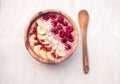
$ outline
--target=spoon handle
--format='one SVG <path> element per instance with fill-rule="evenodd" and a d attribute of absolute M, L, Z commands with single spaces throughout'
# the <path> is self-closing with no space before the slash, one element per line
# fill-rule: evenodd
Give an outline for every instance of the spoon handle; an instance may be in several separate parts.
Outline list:
<path fill-rule="evenodd" d="M 86 38 L 86 33 L 87 35 L 86 31 L 87 32 L 86 30 L 82 30 L 82 45 L 83 43 L 82 47 L 83 51 L 82 50 L 83 54 L 83 66 L 84 72 L 86 75 L 89 71 L 89 65 L 88 56 L 87 45 L 86 41 L 87 43 Z M 84 29 L 85 29 L 85 28 L 84 27 Z"/>

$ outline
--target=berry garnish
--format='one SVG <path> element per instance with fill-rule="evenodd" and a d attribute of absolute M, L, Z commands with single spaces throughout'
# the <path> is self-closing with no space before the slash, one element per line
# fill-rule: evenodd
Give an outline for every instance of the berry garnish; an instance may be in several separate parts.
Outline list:
<path fill-rule="evenodd" d="M 51 14 L 50 16 L 52 20 L 56 19 L 57 17 L 57 15 L 55 14 Z"/>
<path fill-rule="evenodd" d="M 58 24 L 60 25 L 57 25 L 57 29 L 60 30 L 62 29 L 62 25 Z"/>
<path fill-rule="evenodd" d="M 67 50 L 71 49 L 71 45 L 66 43 L 65 46 L 66 51 Z"/>
<path fill-rule="evenodd" d="M 55 58 L 56 58 L 56 54 L 57 53 L 53 52 L 50 54 Z"/>
<path fill-rule="evenodd" d="M 56 20 L 52 21 L 53 28 L 54 26 L 55 28 L 58 22 Z"/>
<path fill-rule="evenodd" d="M 45 49 L 48 51 L 49 53 L 52 49 L 52 47 L 49 47 Z"/>
<path fill-rule="evenodd" d="M 64 18 L 65 17 L 61 16 L 57 18 L 59 19 L 57 20 L 59 23 L 63 23 L 64 19 Z"/>
<path fill-rule="evenodd" d="M 64 36 L 61 40 L 62 43 L 66 43 L 67 42 L 67 38 L 65 37 Z"/>
<path fill-rule="evenodd" d="M 63 22 L 63 26 L 67 26 L 69 24 L 67 22 Z"/>
<path fill-rule="evenodd" d="M 49 20 L 50 16 L 49 14 L 45 14 L 44 16 L 43 14 L 43 19 L 45 20 Z"/>
<path fill-rule="evenodd" d="M 38 41 L 34 43 L 35 46 L 40 44 L 39 43 Z"/>
<path fill-rule="evenodd" d="M 69 43 L 70 42 L 73 42 L 74 40 L 73 36 L 71 34 L 68 38 Z"/>
<path fill-rule="evenodd" d="M 58 30 L 55 28 L 54 28 L 50 31 L 53 32 L 54 34 L 58 34 Z"/>
<path fill-rule="evenodd" d="M 57 56 L 57 60 L 58 59 L 62 58 L 62 56 Z"/>
<path fill-rule="evenodd" d="M 66 29 L 66 31 L 71 32 L 73 31 L 73 27 L 71 26 L 67 26 Z"/>
<path fill-rule="evenodd" d="M 59 33 L 60 38 L 61 37 L 64 37 L 65 33 L 64 30 L 61 30 Z"/>
<path fill-rule="evenodd" d="M 67 31 L 66 30 L 65 35 L 68 37 L 72 36 L 71 35 L 71 33 Z"/>

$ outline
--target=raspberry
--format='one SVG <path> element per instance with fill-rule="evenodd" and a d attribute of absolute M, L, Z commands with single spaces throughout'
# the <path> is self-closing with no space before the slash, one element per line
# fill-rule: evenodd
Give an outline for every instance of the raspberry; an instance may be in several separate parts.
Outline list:
<path fill-rule="evenodd" d="M 63 26 L 67 26 L 69 24 L 67 22 L 63 22 Z"/>
<path fill-rule="evenodd" d="M 62 58 L 62 56 L 57 56 L 57 60 L 58 59 Z"/>
<path fill-rule="evenodd" d="M 74 40 L 73 36 L 72 35 L 68 37 L 68 41 L 71 42 L 75 41 Z"/>
<path fill-rule="evenodd" d="M 50 31 L 53 32 L 54 34 L 58 34 L 58 30 L 55 28 L 54 28 Z"/>
<path fill-rule="evenodd" d="M 59 33 L 60 38 L 61 37 L 64 37 L 65 33 L 64 30 L 61 30 Z"/>
<path fill-rule="evenodd" d="M 66 30 L 65 35 L 68 37 L 72 36 L 71 35 L 71 33 L 67 31 Z"/>
<path fill-rule="evenodd" d="M 55 58 L 56 58 L 56 54 L 57 53 L 53 52 L 50 54 Z"/>
<path fill-rule="evenodd" d="M 45 14 L 44 16 L 43 14 L 43 19 L 45 20 L 49 20 L 50 16 L 49 14 Z"/>
<path fill-rule="evenodd" d="M 66 43 L 65 46 L 66 51 L 67 50 L 71 49 L 71 45 Z"/>
<path fill-rule="evenodd" d="M 64 19 L 64 18 L 65 17 L 61 16 L 57 18 L 59 19 L 57 20 L 59 23 L 63 23 Z"/>
<path fill-rule="evenodd" d="M 51 14 L 50 16 L 52 20 L 56 19 L 57 17 L 57 15 L 55 14 Z"/>
<path fill-rule="evenodd" d="M 58 22 L 55 20 L 53 22 L 52 20 L 52 24 L 55 28 Z"/>
<path fill-rule="evenodd" d="M 67 38 L 65 37 L 61 39 L 62 44 L 63 43 L 66 43 L 67 42 Z"/>
<path fill-rule="evenodd" d="M 67 26 L 66 29 L 66 31 L 71 32 L 73 31 L 73 27 L 71 26 Z"/>
<path fill-rule="evenodd" d="M 60 30 L 62 29 L 62 25 L 58 24 L 60 25 L 57 25 L 57 29 Z"/>
<path fill-rule="evenodd" d="M 45 49 L 48 51 L 49 53 L 52 49 L 52 47 L 49 47 Z"/>

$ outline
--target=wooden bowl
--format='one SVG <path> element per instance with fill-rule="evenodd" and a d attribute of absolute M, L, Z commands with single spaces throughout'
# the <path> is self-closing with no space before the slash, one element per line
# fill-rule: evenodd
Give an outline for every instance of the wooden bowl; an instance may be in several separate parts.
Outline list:
<path fill-rule="evenodd" d="M 48 64 L 57 64 L 64 61 L 70 57 L 72 55 L 76 48 L 78 43 L 78 33 L 77 28 L 75 24 L 71 18 L 63 12 L 59 10 L 47 9 L 49 10 L 45 10 L 41 11 L 33 16 L 28 23 L 25 29 L 24 38 L 25 45 L 28 51 L 31 55 L 31 56 L 40 62 Z M 74 28 L 74 33 L 75 31 L 74 38 L 74 46 L 72 46 L 72 48 L 69 53 L 62 58 L 60 59 L 54 60 L 50 60 L 44 59 L 34 53 L 29 43 L 28 38 L 29 38 L 28 35 L 31 25 L 35 22 L 34 21 L 38 20 L 36 19 L 38 18 L 42 15 L 46 14 L 47 13 L 57 13 L 62 15 L 71 23 Z"/>

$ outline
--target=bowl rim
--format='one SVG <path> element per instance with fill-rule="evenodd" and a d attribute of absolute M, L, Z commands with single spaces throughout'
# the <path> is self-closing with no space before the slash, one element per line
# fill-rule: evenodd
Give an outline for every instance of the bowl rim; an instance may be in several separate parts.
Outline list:
<path fill-rule="evenodd" d="M 77 27 L 73 20 L 72 20 L 70 16 L 69 16 L 63 12 L 59 10 L 51 9 L 45 9 L 47 10 L 43 10 L 35 14 L 29 21 L 25 29 L 24 35 L 24 39 L 25 45 L 27 49 L 31 56 L 37 60 L 38 61 L 42 63 L 49 64 L 57 64 L 62 62 L 66 60 L 70 57 L 71 57 L 71 56 L 75 51 L 77 47 L 78 43 L 78 36 L 79 38 L 78 33 Z M 73 26 L 75 31 L 75 38 L 74 36 L 75 40 L 75 43 L 73 47 L 72 48 L 72 49 L 69 54 L 65 55 L 66 56 L 62 58 L 57 60 L 50 60 L 44 59 L 41 57 L 35 54 L 32 49 L 30 45 L 29 46 L 28 34 L 30 27 L 35 20 L 39 17 L 44 14 L 46 14 L 47 13 L 57 13 L 62 15 L 68 19 Z"/>

